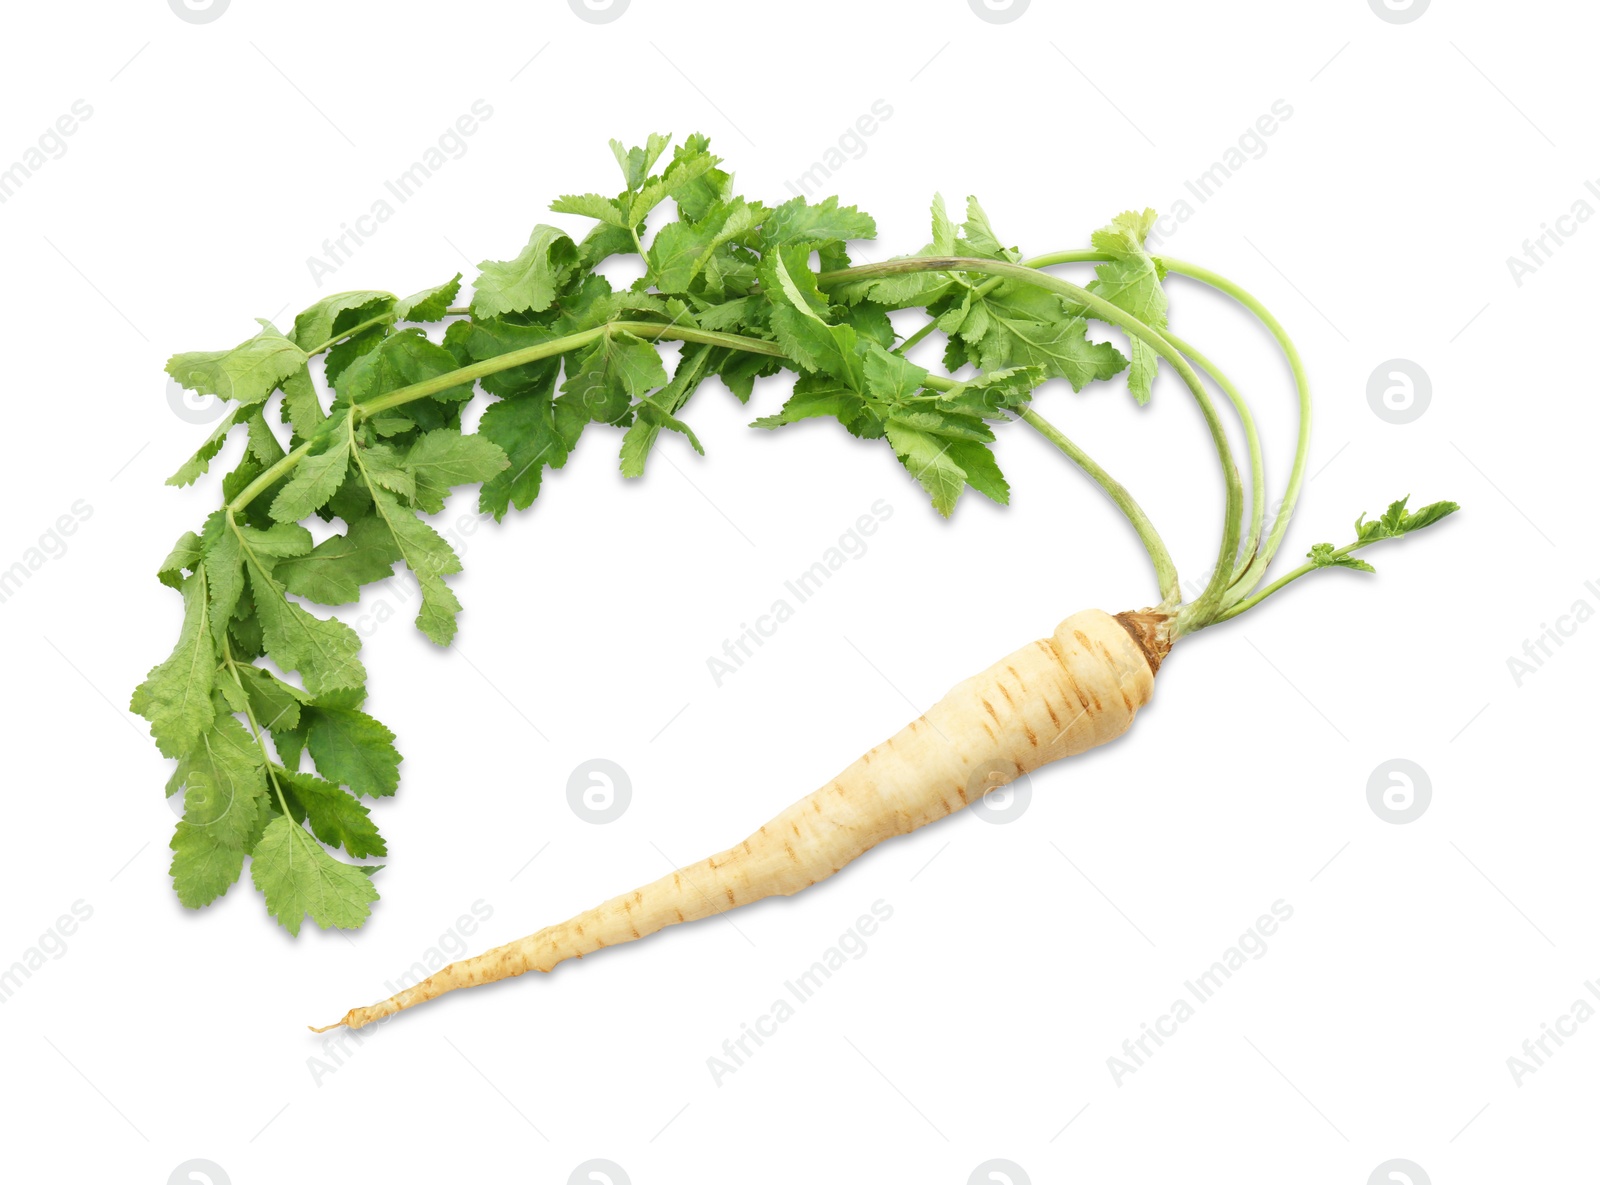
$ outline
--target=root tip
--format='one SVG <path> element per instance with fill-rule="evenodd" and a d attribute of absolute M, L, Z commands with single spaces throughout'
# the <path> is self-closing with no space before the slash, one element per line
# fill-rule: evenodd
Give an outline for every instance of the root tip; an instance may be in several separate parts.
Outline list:
<path fill-rule="evenodd" d="M 315 1033 L 322 1033 L 344 1026 L 344 1019 L 329 1025 L 320 1027 L 307 1025 L 308 1029 Z"/>

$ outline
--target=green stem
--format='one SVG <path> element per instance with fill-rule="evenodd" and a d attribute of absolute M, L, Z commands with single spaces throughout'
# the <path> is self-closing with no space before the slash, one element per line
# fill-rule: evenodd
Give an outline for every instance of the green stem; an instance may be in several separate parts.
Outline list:
<path fill-rule="evenodd" d="M 1296 385 L 1299 420 L 1295 454 L 1285 492 L 1266 541 L 1227 597 L 1229 604 L 1241 602 L 1264 575 L 1286 532 L 1302 487 L 1309 454 L 1311 419 L 1311 401 L 1310 384 L 1298 351 L 1280 324 L 1256 298 L 1235 283 L 1203 267 L 1164 256 L 1161 261 L 1168 270 L 1201 281 L 1225 293 L 1249 310 L 1274 337 L 1288 362 Z M 1209 623 L 1201 621 L 1195 629 Z"/>
<path fill-rule="evenodd" d="M 846 282 L 928 271 L 973 272 L 1041 287 L 1064 297 L 1098 319 L 1114 325 L 1147 344 L 1177 372 L 1191 392 L 1207 424 L 1224 478 L 1226 493 L 1223 528 L 1218 557 L 1205 590 L 1187 609 L 1191 620 L 1207 621 L 1219 610 L 1231 581 L 1238 548 L 1243 503 L 1242 486 L 1225 430 L 1206 389 L 1181 352 L 1157 330 L 1086 289 L 1020 264 L 958 257 L 910 257 L 824 273 L 818 276 L 819 288 Z M 1174 637 L 1181 635 L 1180 619 L 1174 622 Z"/>
<path fill-rule="evenodd" d="M 352 422 L 358 422 L 391 409 L 500 372 L 579 349 L 612 332 L 626 332 L 641 338 L 685 341 L 744 350 L 775 357 L 787 357 L 776 343 L 738 335 L 649 322 L 618 321 L 496 356 L 396 390 L 351 408 Z M 230 514 L 237 514 L 282 477 L 294 469 L 321 437 L 315 437 L 304 441 L 259 475 L 227 506 Z"/>
<path fill-rule="evenodd" d="M 225 635 L 223 641 L 223 657 L 245 706 L 245 714 L 249 722 L 253 737 L 263 757 L 266 773 L 281 806 L 283 815 L 292 822 L 293 817 L 290 813 L 284 793 L 275 773 L 273 756 L 268 750 L 265 743 L 264 732 L 254 714 L 238 671 L 237 663 L 231 653 L 231 644 Z M 230 516 L 229 525 L 238 531 Z"/>
<path fill-rule="evenodd" d="M 1246 437 L 1251 479 L 1250 525 L 1240 546 L 1239 555 L 1231 580 L 1236 583 L 1243 575 L 1256 553 L 1264 521 L 1265 501 L 1264 468 L 1257 425 L 1247 403 L 1232 382 L 1197 349 L 1169 331 L 1164 331 L 1165 336 L 1227 395 L 1239 418 Z"/>
<path fill-rule="evenodd" d="M 1164 542 L 1145 513 L 1131 494 L 1102 467 L 1058 429 L 1031 407 L 1020 412 L 1021 418 L 1057 447 L 1095 481 L 1132 524 L 1153 563 L 1164 609 L 1174 610 L 1181 601 L 1181 589 L 1177 570 Z"/>
<path fill-rule="evenodd" d="M 1229 620 L 1250 609 L 1290 583 L 1322 566 L 1315 563 L 1305 563 L 1257 591 L 1236 601 L 1225 609 L 1212 621 L 1205 624 L 1215 624 Z M 1363 542 L 1359 541 L 1334 550 L 1333 555 L 1342 557 L 1380 540 L 1370 540 Z"/>
<path fill-rule="evenodd" d="M 313 348 L 306 350 L 307 354 L 313 356 L 326 350 L 342 341 L 373 327 L 392 323 L 395 319 L 395 315 L 392 311 L 369 319 L 335 335 L 326 341 Z"/>

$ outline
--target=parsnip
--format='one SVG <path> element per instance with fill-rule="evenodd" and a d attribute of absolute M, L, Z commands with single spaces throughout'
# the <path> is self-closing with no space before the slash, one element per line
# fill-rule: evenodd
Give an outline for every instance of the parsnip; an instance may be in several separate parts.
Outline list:
<path fill-rule="evenodd" d="M 453 964 L 385 1001 L 352 1010 L 338 1023 L 356 1029 L 451 991 L 536 971 L 549 971 L 565 960 L 648 936 L 667 926 L 703 918 L 775 895 L 791 895 L 830 876 L 878 844 L 943 818 L 988 792 L 1051 761 L 1083 752 L 1122 735 L 1151 696 L 1155 672 L 1167 650 L 1164 614 L 1109 614 L 1091 609 L 1069 617 L 1048 637 L 1029 643 L 951 690 L 926 713 L 862 756 L 828 783 L 780 813 L 741 843 L 543 930 Z"/>

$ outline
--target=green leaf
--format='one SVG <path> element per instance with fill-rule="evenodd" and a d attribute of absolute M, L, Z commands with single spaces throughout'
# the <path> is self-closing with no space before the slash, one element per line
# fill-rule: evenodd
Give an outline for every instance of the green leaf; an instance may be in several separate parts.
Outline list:
<path fill-rule="evenodd" d="M 577 250 L 571 239 L 560 229 L 541 224 L 535 227 L 524 250 L 513 260 L 503 262 L 483 261 L 470 307 L 475 318 L 493 317 L 508 313 L 538 312 L 549 308 L 577 266 Z"/>
<path fill-rule="evenodd" d="M 180 822 L 169 845 L 174 854 L 169 869 L 177 896 L 183 906 L 193 909 L 200 908 L 221 897 L 240 877 L 246 852 L 241 848 L 224 844 L 212 830 Z"/>
<path fill-rule="evenodd" d="M 243 556 L 238 536 L 229 525 L 225 512 L 218 512 L 208 520 L 203 541 L 205 556 L 203 563 L 208 593 L 211 637 L 215 652 L 222 653 L 229 623 L 235 615 L 244 590 Z"/>
<path fill-rule="evenodd" d="M 342 402 L 357 404 L 367 402 L 377 397 L 457 370 L 460 364 L 448 349 L 428 339 L 421 329 L 406 329 L 385 337 L 380 346 L 352 362 L 340 378 L 338 389 Z M 468 401 L 472 395 L 472 384 L 467 381 L 435 394 L 430 398 L 442 402 Z M 408 406 L 408 413 L 415 411 L 417 404 Z"/>
<path fill-rule="evenodd" d="M 1095 279 L 1087 288 L 1153 328 L 1167 328 L 1168 299 L 1161 283 L 1165 276 L 1165 268 L 1145 250 L 1144 241 L 1157 216 L 1155 210 L 1147 209 L 1139 213 L 1125 211 L 1091 237 L 1094 247 L 1118 257 L 1097 266 Z M 1141 406 L 1149 400 L 1159 357 L 1153 347 L 1130 335 L 1129 389 Z"/>
<path fill-rule="evenodd" d="M 356 709 L 317 705 L 304 709 L 303 717 L 308 747 L 322 777 L 347 786 L 356 794 L 371 797 L 382 797 L 394 794 L 398 786 L 401 755 L 394 746 L 395 735 L 376 719 Z"/>
<path fill-rule="evenodd" d="M 941 405 L 989 420 L 1004 420 L 1004 411 L 1019 411 L 1030 402 L 1032 390 L 1045 380 L 1043 369 L 1035 367 L 1016 367 L 987 372 L 940 393 L 938 397 Z"/>
<path fill-rule="evenodd" d="M 183 584 L 182 571 L 195 569 L 202 555 L 200 540 L 193 531 L 186 531 L 179 539 L 161 565 L 157 572 L 158 579 L 167 586 L 176 589 L 181 589 Z"/>
<path fill-rule="evenodd" d="M 616 200 L 593 192 L 579 195 L 563 195 L 551 204 L 550 208 L 553 212 L 575 214 L 596 219 L 603 223 L 627 230 L 629 225 L 626 215 Z"/>
<path fill-rule="evenodd" d="M 1364 512 L 1356 521 L 1355 528 L 1358 541 L 1368 542 L 1395 537 L 1432 525 L 1460 508 L 1455 502 L 1443 501 L 1427 505 L 1414 512 L 1406 511 L 1409 496 L 1392 503 L 1379 519 L 1366 521 Z"/>
<path fill-rule="evenodd" d="M 211 727 L 200 736 L 193 748 L 180 759 L 175 779 L 185 786 L 184 822 L 194 828 L 209 830 L 220 845 L 243 849 L 256 830 L 266 795 L 261 752 L 245 727 L 232 715 L 218 714 Z"/>
<path fill-rule="evenodd" d="M 237 532 L 244 548 L 258 556 L 276 559 L 302 556 L 312 551 L 313 541 L 309 531 L 295 523 L 279 523 L 265 529 L 239 525 Z"/>
<path fill-rule="evenodd" d="M 609 144 L 623 174 L 628 191 L 636 191 L 642 186 L 651 169 L 671 140 L 671 134 L 650 133 L 648 137 L 646 146 L 627 149 L 619 141 L 612 139 Z"/>
<path fill-rule="evenodd" d="M 358 657 L 361 642 L 353 630 L 339 620 L 318 618 L 284 598 L 284 593 L 256 553 L 247 549 L 246 556 L 256 613 L 260 620 L 266 652 L 281 669 L 299 671 L 307 692 L 316 697 L 327 690 L 361 687 L 365 682 L 365 671 Z"/>
<path fill-rule="evenodd" d="M 264 402 L 279 384 L 302 368 L 308 359 L 305 351 L 263 319 L 260 333 L 229 350 L 178 354 L 169 359 L 165 370 L 183 386 L 199 394 L 212 395 L 247 406 Z"/>
<path fill-rule="evenodd" d="M 239 421 L 240 410 L 236 408 L 225 414 L 206 441 L 167 479 L 165 484 L 180 487 L 191 484 L 208 471 L 210 461 L 219 453 L 226 443 L 229 432 Z"/>
<path fill-rule="evenodd" d="M 287 377 L 281 385 L 284 395 L 282 414 L 285 421 L 290 423 L 296 436 L 309 439 L 326 417 L 308 367 L 304 367 Z"/>
<path fill-rule="evenodd" d="M 300 721 L 302 706 L 310 700 L 306 693 L 279 679 L 264 668 L 248 664 L 240 664 L 235 667 L 255 719 L 262 728 L 278 733 L 296 729 Z"/>
<path fill-rule="evenodd" d="M 462 276 L 458 272 L 452 279 L 441 285 L 420 291 L 400 300 L 395 307 L 395 321 L 400 322 L 433 322 L 441 320 L 458 295 Z"/>
<path fill-rule="evenodd" d="M 784 351 L 806 370 L 826 372 L 858 391 L 862 386 L 861 361 L 857 348 L 858 336 L 850 326 L 829 324 L 822 317 L 829 307 L 817 287 L 815 274 L 804 266 L 805 247 L 776 249 L 765 257 L 760 270 L 764 293 L 771 304 L 770 325 Z"/>
<path fill-rule="evenodd" d="M 310 774 L 279 769 L 276 774 L 280 781 L 292 815 L 297 822 L 309 818 L 312 832 L 326 845 L 342 848 L 354 858 L 387 855 L 386 845 L 364 805 L 336 785 Z"/>
<path fill-rule="evenodd" d="M 402 559 L 417 579 L 422 595 L 422 604 L 416 622 L 419 629 L 438 645 L 448 646 L 458 627 L 455 619 L 461 605 L 442 577 L 461 571 L 460 561 L 449 545 L 436 531 L 397 501 L 389 491 L 373 486 L 372 491 L 376 511 L 388 528 Z"/>
<path fill-rule="evenodd" d="M 717 246 L 749 232 L 756 212 L 741 199 L 737 198 L 727 203 L 719 202 L 697 222 L 680 221 L 667 224 L 656 235 L 649 249 L 650 261 L 656 288 L 662 292 L 684 293 L 708 262 Z"/>
<path fill-rule="evenodd" d="M 297 935 L 304 918 L 309 915 L 320 928 L 357 929 L 370 914 L 370 905 L 379 897 L 370 879 L 357 868 L 335 860 L 297 824 L 281 814 L 270 821 L 254 850 L 251 869 L 252 881 L 265 897 L 267 909 L 292 935 Z"/>
<path fill-rule="evenodd" d="M 787 244 L 803 243 L 813 245 L 838 241 L 869 240 L 876 237 L 876 226 L 872 217 L 853 206 L 840 208 L 837 197 L 831 196 L 812 206 L 803 196 L 793 198 L 767 213 L 761 225 L 760 237 L 763 252 Z"/>
<path fill-rule="evenodd" d="M 637 226 L 657 204 L 686 187 L 712 170 L 719 159 L 706 152 L 677 156 L 661 176 L 647 181 L 634 195 L 628 208 L 629 225 Z"/>
<path fill-rule="evenodd" d="M 901 462 L 929 494 L 936 510 L 944 517 L 949 517 L 960 494 L 967 484 L 966 472 L 950 453 L 951 441 L 905 423 L 891 420 L 887 425 L 888 438 Z"/>
<path fill-rule="evenodd" d="M 455 429 L 443 428 L 424 434 L 411 447 L 403 462 L 414 478 L 415 492 L 413 500 L 419 508 L 429 513 L 439 513 L 452 487 L 464 484 L 485 482 L 507 468 L 510 463 L 504 451 L 489 438 L 478 434 L 464 435 Z"/>
<path fill-rule="evenodd" d="M 1318 568 L 1333 567 L 1343 567 L 1366 572 L 1375 572 L 1373 565 L 1349 555 L 1339 555 L 1333 545 L 1328 543 L 1318 543 L 1306 555 Z"/>
<path fill-rule="evenodd" d="M 685 434 L 696 452 L 704 456 L 704 450 L 691 430 L 674 415 L 688 400 L 708 372 L 715 348 L 707 345 L 684 349 L 671 382 L 648 401 L 635 405 L 636 417 L 624 435 L 620 458 L 622 476 L 633 478 L 643 475 L 647 458 L 663 427 Z"/>
<path fill-rule="evenodd" d="M 1013 248 L 1004 247 L 993 230 L 986 215 L 976 197 L 968 195 L 967 219 L 962 225 L 966 240 L 958 244 L 958 253 L 984 258 L 1014 262 L 1020 259 L 1020 252 Z"/>
<path fill-rule="evenodd" d="M 389 444 L 378 444 L 358 450 L 356 454 L 359 467 L 359 475 L 369 486 L 375 484 L 410 499 L 416 497 L 416 484 L 414 475 L 405 466 L 403 457 Z"/>
<path fill-rule="evenodd" d="M 131 710 L 147 719 L 160 752 L 169 757 L 180 757 L 195 747 L 216 718 L 211 695 L 215 680 L 216 656 L 212 647 L 206 579 L 203 570 L 183 580 L 185 611 L 178 643 L 167 660 L 152 669 L 132 695 Z"/>
<path fill-rule="evenodd" d="M 393 307 L 396 298 L 391 293 L 372 290 L 360 290 L 331 294 L 296 315 L 290 339 L 304 351 L 313 351 L 323 346 L 331 339 L 359 324 L 386 313 Z"/>
<path fill-rule="evenodd" d="M 336 430 L 320 452 L 314 451 L 302 459 L 291 477 L 271 504 L 270 511 L 273 518 L 285 523 L 296 522 L 306 517 L 330 500 L 344 480 L 350 457 L 350 440 L 347 432 Z"/>
<path fill-rule="evenodd" d="M 381 518 L 369 515 L 351 521 L 345 534 L 329 537 L 305 555 L 281 560 L 274 568 L 274 574 L 289 592 L 320 604 L 338 605 L 359 601 L 361 585 L 385 579 L 393 575 L 393 564 L 401 558 L 387 527 Z"/>
<path fill-rule="evenodd" d="M 553 374 L 542 390 L 495 402 L 486 409 L 479 423 L 479 434 L 496 443 L 508 457 L 508 466 L 480 487 L 479 511 L 492 514 L 500 522 L 511 506 L 524 510 L 537 498 L 544 468 L 560 469 L 569 455 L 569 443 L 557 427 L 550 392 Z"/>
<path fill-rule="evenodd" d="M 571 372 L 562 387 L 563 395 L 590 420 L 600 422 L 617 422 L 627 410 L 631 400 L 667 383 L 668 378 L 658 351 L 649 343 L 627 332 L 613 331 L 605 334 L 582 355 L 576 370 Z"/>

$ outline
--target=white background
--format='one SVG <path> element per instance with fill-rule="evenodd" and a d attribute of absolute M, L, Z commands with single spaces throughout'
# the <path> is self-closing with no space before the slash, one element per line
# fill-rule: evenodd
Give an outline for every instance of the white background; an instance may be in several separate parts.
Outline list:
<path fill-rule="evenodd" d="M 559 0 L 421 6 L 238 1 L 212 24 L 145 3 L 12 6 L 0 103 L 0 163 L 17 159 L 79 98 L 94 114 L 0 209 L 8 416 L 0 567 L 10 566 L 79 499 L 93 514 L 0 610 L 7 665 L 8 838 L 0 964 L 10 965 L 80 899 L 94 914 L 0 1009 L 9 1177 L 160 1182 L 197 1157 L 244 1182 L 453 1179 L 560 1182 L 591 1157 L 615 1161 L 633 1182 L 966 1179 L 981 1162 L 1004 1157 L 1033 1180 L 1361 1182 L 1391 1157 L 1412 1160 L 1436 1183 L 1573 1180 L 1592 1170 L 1600 1023 L 1585 1025 L 1518 1086 L 1506 1063 L 1600 976 L 1594 925 L 1593 624 L 1517 686 L 1506 661 L 1600 582 L 1593 526 L 1593 221 L 1518 286 L 1505 263 L 1600 177 L 1592 119 L 1593 14 L 1582 4 L 1437 3 L 1413 24 L 1383 22 L 1365 3 L 1036 3 L 1014 24 L 986 24 L 964 3 L 635 3 L 614 24 L 585 23 Z M 787 381 L 764 381 L 748 409 L 710 382 L 687 410 L 710 455 L 666 438 L 642 482 L 619 478 L 613 436 L 596 428 L 531 511 L 467 539 L 460 645 L 437 652 L 400 617 L 365 638 L 374 712 L 398 732 L 406 758 L 400 795 L 375 809 L 392 852 L 372 921 L 355 936 L 279 930 L 247 883 L 199 915 L 180 908 L 167 879 L 166 763 L 125 708 L 130 690 L 172 644 L 180 602 L 153 578 L 157 560 L 211 509 L 236 444 L 194 489 L 161 484 L 207 431 L 169 410 L 162 364 L 172 351 L 223 347 L 339 288 L 419 289 L 518 250 L 531 227 L 558 193 L 618 188 L 606 138 L 706 130 L 748 194 L 775 202 L 879 98 L 894 112 L 829 184 L 878 218 L 874 260 L 924 244 L 930 194 L 980 195 L 1003 238 L 1033 252 L 1078 246 L 1118 209 L 1172 203 L 1280 98 L 1294 115 L 1163 247 L 1237 278 L 1276 310 L 1302 347 L 1318 396 L 1310 481 L 1278 568 L 1400 495 L 1461 500 L 1464 512 L 1427 535 L 1368 552 L 1380 574 L 1319 573 L 1248 617 L 1183 642 L 1129 739 L 1035 776 L 1031 807 L 1006 827 L 963 815 L 882 848 L 815 890 L 409 1013 L 339 1053 L 304 1030 L 376 998 L 480 900 L 491 913 L 472 950 L 519 936 L 738 839 L 975 671 L 1082 607 L 1132 608 L 1155 599 L 1142 551 L 1108 503 L 1027 428 L 1004 429 L 997 451 L 1016 493 L 1008 510 L 970 494 L 944 523 L 884 448 L 820 423 L 766 435 L 744 425 L 781 404 Z M 1214 551 L 1221 492 L 1194 409 L 1169 373 L 1141 412 L 1121 388 L 1041 391 L 1038 403 L 1132 487 L 1196 580 Z M 1264 333 L 1192 284 L 1172 281 L 1173 326 L 1229 368 L 1259 410 L 1275 492 L 1292 456 L 1292 388 Z M 720 689 L 705 661 L 880 498 L 894 514 L 856 559 Z M 1134 1075 L 1115 1083 L 1106 1061 L 1279 898 L 1295 911 L 1268 946 Z M 720 1086 L 706 1063 L 879 898 L 894 909 L 867 949 Z M 479 98 L 494 108 L 478 134 L 320 288 L 305 263 Z M 567 807 L 567 775 L 593 756 L 626 768 L 634 801 L 618 823 L 595 827 Z M 1411 425 L 1388 424 L 1367 406 L 1367 376 L 1398 356 L 1432 376 L 1432 406 Z M 1432 807 L 1403 827 L 1368 808 L 1368 774 L 1397 756 L 1431 775 Z M 400 578 L 372 589 L 347 621 L 409 594 Z"/>

